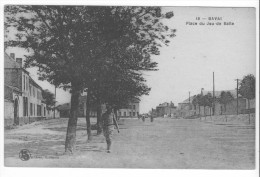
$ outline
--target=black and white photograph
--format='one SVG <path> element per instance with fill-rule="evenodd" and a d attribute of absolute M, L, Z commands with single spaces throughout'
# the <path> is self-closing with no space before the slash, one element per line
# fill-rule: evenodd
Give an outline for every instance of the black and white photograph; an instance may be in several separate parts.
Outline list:
<path fill-rule="evenodd" d="M 2 63 L 3 75 L 2 86 L 4 98 L 2 107 L 4 119 L 2 120 L 3 138 L 3 166 L 10 170 L 15 167 L 22 168 L 53 168 L 116 169 L 130 169 L 213 170 L 236 170 L 254 172 L 258 169 L 259 148 L 258 144 L 259 122 L 259 93 L 258 89 L 259 81 L 259 52 L 257 39 L 259 35 L 258 9 L 253 6 L 175 6 L 153 5 L 61 4 L 7 4 L 3 4 L 3 43 Z"/>

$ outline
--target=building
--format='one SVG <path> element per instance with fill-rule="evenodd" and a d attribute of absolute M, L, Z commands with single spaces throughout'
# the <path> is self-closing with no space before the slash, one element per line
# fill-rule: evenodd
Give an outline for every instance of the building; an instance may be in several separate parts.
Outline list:
<path fill-rule="evenodd" d="M 56 108 L 52 108 L 50 109 L 46 108 L 46 119 L 49 119 L 60 118 L 60 111 Z"/>
<path fill-rule="evenodd" d="M 15 58 L 15 54 L 11 53 L 9 57 L 5 52 L 4 59 L 4 84 L 5 88 L 4 92 L 5 102 L 4 108 L 5 106 L 4 120 L 5 118 L 5 126 L 12 125 L 19 125 L 29 123 L 38 120 L 46 118 L 46 105 L 42 97 L 42 88 L 30 77 L 29 72 L 25 70 L 22 66 L 22 58 Z"/>
<path fill-rule="evenodd" d="M 78 117 L 85 117 L 86 115 L 86 104 L 87 96 L 85 95 L 81 95 L 79 101 Z M 60 117 L 64 118 L 68 118 L 70 115 L 70 111 L 71 105 L 70 103 L 67 103 L 57 106 L 58 111 L 60 111 Z M 96 106 L 91 105 L 93 106 L 90 109 L 90 117 L 96 117 L 97 115 L 97 110 Z M 104 109 L 103 107 L 105 106 L 102 106 L 102 109 Z"/>
<path fill-rule="evenodd" d="M 174 117 L 176 115 L 176 111 L 177 107 L 173 105 L 175 104 L 171 102 L 169 102 L 171 103 L 165 102 L 160 104 L 154 109 L 153 108 L 151 112 L 153 116 L 154 117 L 162 117 L 167 116 Z"/>
<path fill-rule="evenodd" d="M 220 104 L 217 100 L 220 96 L 222 91 L 215 91 L 215 98 L 216 96 L 215 105 L 215 115 L 232 115 L 237 114 L 237 109 L 239 114 L 243 114 L 247 112 L 248 112 L 248 102 L 250 101 L 250 112 L 254 112 L 255 108 L 255 99 L 252 100 L 248 100 L 240 95 L 239 94 L 237 98 L 237 94 L 236 90 L 223 90 L 226 92 L 230 92 L 234 99 L 234 100 L 227 104 L 225 109 L 224 105 Z M 185 117 L 196 115 L 208 116 L 213 114 L 213 112 L 212 108 L 192 104 L 192 101 L 195 97 L 195 95 L 187 99 L 180 103 L 178 103 L 178 116 Z M 209 93 L 213 96 L 213 91 L 207 91 L 203 90 L 200 94 L 205 95 Z M 237 105 L 237 101 L 238 103 L 238 108 Z"/>
<path fill-rule="evenodd" d="M 137 101 L 135 102 L 130 102 L 126 108 L 119 109 L 118 112 L 118 117 L 121 118 L 137 118 L 139 115 L 139 102 Z"/>
<path fill-rule="evenodd" d="M 126 107 L 128 108 L 119 109 L 117 113 L 118 117 L 121 118 L 125 118 L 129 117 L 133 118 L 138 117 L 139 113 L 139 102 L 133 102 L 135 103 L 131 103 Z M 78 117 L 85 117 L 86 115 L 86 104 L 87 96 L 85 95 L 81 95 L 79 101 Z M 71 103 L 66 103 L 64 104 L 60 105 L 56 108 L 60 111 L 60 117 L 64 118 L 68 118 L 70 114 Z M 91 105 L 90 112 L 90 117 L 97 117 L 97 109 L 96 105 Z M 105 109 L 105 105 L 102 105 L 101 108 L 101 109 L 103 113 Z"/>

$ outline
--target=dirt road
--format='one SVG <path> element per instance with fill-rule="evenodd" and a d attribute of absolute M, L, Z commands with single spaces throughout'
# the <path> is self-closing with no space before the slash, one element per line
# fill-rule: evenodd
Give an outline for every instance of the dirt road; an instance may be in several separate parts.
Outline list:
<path fill-rule="evenodd" d="M 119 121 L 120 133 L 114 132 L 112 148 L 112 153 L 106 153 L 105 149 L 106 145 L 103 136 L 96 136 L 93 130 L 94 136 L 92 142 L 87 142 L 85 119 L 79 119 L 78 123 L 76 151 L 73 155 L 63 155 L 64 149 L 64 142 L 66 133 L 67 119 L 60 119 L 38 122 L 20 127 L 16 129 L 5 131 L 5 166 L 42 167 L 80 167 L 97 168 L 101 167 L 114 168 L 163 168 L 186 169 L 254 169 L 255 163 L 255 129 L 253 125 L 248 125 L 243 123 L 237 124 L 226 122 L 212 122 L 202 121 L 198 119 L 191 120 L 185 119 L 168 119 L 158 118 L 152 123 L 146 119 L 146 123 L 136 119 L 123 119 Z M 31 152 L 32 159 L 25 161 L 20 160 L 18 155 L 21 149 L 27 149 Z"/>

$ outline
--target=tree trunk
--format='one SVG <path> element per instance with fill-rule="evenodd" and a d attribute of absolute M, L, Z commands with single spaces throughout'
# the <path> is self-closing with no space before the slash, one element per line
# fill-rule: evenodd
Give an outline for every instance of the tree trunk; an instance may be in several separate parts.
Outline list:
<path fill-rule="evenodd" d="M 205 109 L 206 107 L 204 105 L 204 115 L 206 121 L 206 113 Z"/>
<path fill-rule="evenodd" d="M 76 130 L 77 126 L 78 110 L 79 104 L 80 90 L 79 90 L 74 87 L 72 87 L 71 94 L 71 102 L 70 117 L 68 122 L 66 138 L 65 145 L 65 152 L 69 153 L 73 153 L 74 149 L 74 147 L 76 140 Z"/>
<path fill-rule="evenodd" d="M 114 114 L 117 121 L 119 120 L 118 118 L 117 111 L 119 110 L 115 109 L 114 110 Z"/>
<path fill-rule="evenodd" d="M 213 113 L 212 115 L 213 111 L 213 107 L 211 108 L 210 106 L 210 117 L 212 121 L 212 117 Z"/>
<path fill-rule="evenodd" d="M 92 139 L 91 129 L 90 116 L 90 97 L 91 99 L 90 94 L 90 92 L 87 93 L 86 108 L 86 121 L 87 127 L 88 141 L 91 141 Z"/>
<path fill-rule="evenodd" d="M 102 132 L 102 121 L 101 123 L 102 113 L 101 104 L 98 100 L 97 111 L 97 125 L 96 123 L 97 129 L 97 135 L 100 135 Z"/>
<path fill-rule="evenodd" d="M 248 99 L 248 107 L 249 119 L 249 125 L 250 123 L 250 99 Z"/>

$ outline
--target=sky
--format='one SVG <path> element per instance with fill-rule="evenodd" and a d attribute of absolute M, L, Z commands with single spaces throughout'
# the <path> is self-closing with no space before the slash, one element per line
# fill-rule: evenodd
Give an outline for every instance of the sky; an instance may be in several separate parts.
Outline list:
<path fill-rule="evenodd" d="M 213 85 L 212 76 L 215 72 L 215 90 L 232 90 L 236 88 L 236 78 L 242 79 L 244 75 L 251 74 L 256 75 L 256 51 L 255 8 L 217 8 L 183 7 L 164 7 L 163 11 L 174 11 L 174 17 L 165 21 L 168 26 L 177 30 L 176 35 L 171 41 L 170 46 L 164 46 L 160 49 L 161 53 L 159 56 L 153 56 L 152 59 L 158 63 L 158 71 L 148 72 L 144 73 L 147 80 L 147 85 L 152 88 L 149 96 L 142 96 L 140 104 L 140 113 L 145 113 L 154 108 L 160 103 L 172 101 L 176 105 L 189 97 L 189 92 L 193 95 L 200 93 L 201 88 L 208 90 L 212 90 Z M 54 93 L 54 87 L 46 81 L 38 81 L 37 68 L 29 68 L 30 76 L 44 89 L 48 89 Z M 57 99 L 59 105 L 70 101 L 70 94 L 61 89 L 57 89 Z M 18 58 L 23 56 L 26 52 L 25 50 L 16 48 L 10 48 L 5 51 L 9 54 L 14 52 Z M 208 17 L 219 17 L 219 21 L 209 21 Z M 208 21 L 215 23 L 220 22 L 222 25 L 206 25 Z M 187 22 L 197 22 L 197 25 L 188 25 Z M 231 22 L 235 25 L 223 25 L 224 22 Z M 204 22 L 205 25 L 199 25 L 200 22 Z M 196 17 L 200 17 L 200 20 L 196 20 Z"/>

